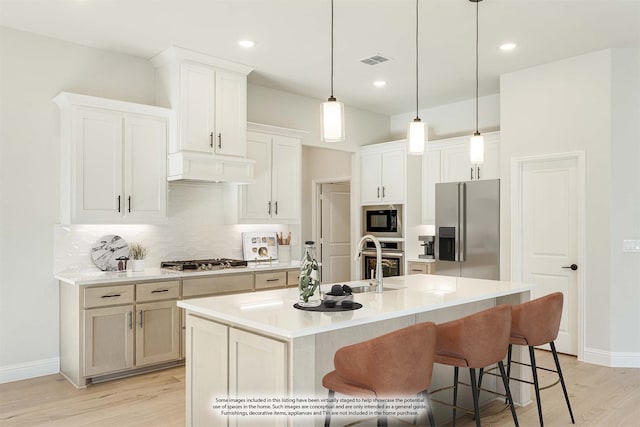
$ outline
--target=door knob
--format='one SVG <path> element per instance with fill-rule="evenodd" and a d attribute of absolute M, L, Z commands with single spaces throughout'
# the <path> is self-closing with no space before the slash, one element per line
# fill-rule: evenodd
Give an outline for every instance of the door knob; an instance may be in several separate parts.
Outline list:
<path fill-rule="evenodd" d="M 578 269 L 578 266 L 576 264 L 572 264 L 569 266 L 564 266 L 561 268 L 569 268 L 574 271 Z"/>

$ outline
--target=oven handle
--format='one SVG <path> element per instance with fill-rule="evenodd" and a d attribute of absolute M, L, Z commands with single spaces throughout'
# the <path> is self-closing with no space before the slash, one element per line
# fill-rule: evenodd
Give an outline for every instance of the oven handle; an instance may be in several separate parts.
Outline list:
<path fill-rule="evenodd" d="M 381 252 L 381 257 L 394 258 L 402 258 L 404 257 L 404 253 L 398 252 L 384 252 L 385 251 Z M 361 251 L 362 255 L 371 256 L 375 256 L 377 255 L 376 251 L 370 251 L 365 250 Z"/>

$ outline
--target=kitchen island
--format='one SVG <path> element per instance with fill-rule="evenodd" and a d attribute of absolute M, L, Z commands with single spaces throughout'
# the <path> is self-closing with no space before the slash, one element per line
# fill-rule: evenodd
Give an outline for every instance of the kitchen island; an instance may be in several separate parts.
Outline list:
<path fill-rule="evenodd" d="M 444 322 L 503 303 L 514 304 L 529 300 L 529 294 L 533 286 L 519 283 L 419 274 L 385 278 L 385 291 L 354 294 L 355 300 L 364 306 L 354 311 L 330 312 L 301 311 L 293 307 L 298 298 L 297 288 L 178 301 L 178 306 L 187 310 L 187 401 L 187 425 L 258 425 L 300 425 L 321 424 L 322 417 L 316 410 L 314 418 L 299 416 L 277 416 L 277 410 L 291 408 L 279 401 L 290 399 L 326 399 L 326 392 L 321 383 L 322 377 L 333 369 L 333 355 L 338 348 L 424 321 Z M 452 382 L 452 369 L 437 365 L 432 383 L 435 387 Z M 527 403 L 529 399 L 527 387 L 513 387 L 515 402 Z M 494 379 L 487 379 L 482 387 L 495 387 Z M 266 415 L 256 418 L 250 414 L 259 414 L 261 410 Z M 354 288 L 363 282 L 348 282 Z M 323 285 L 327 292 L 332 285 Z M 440 411 L 436 416 L 447 416 Z"/>

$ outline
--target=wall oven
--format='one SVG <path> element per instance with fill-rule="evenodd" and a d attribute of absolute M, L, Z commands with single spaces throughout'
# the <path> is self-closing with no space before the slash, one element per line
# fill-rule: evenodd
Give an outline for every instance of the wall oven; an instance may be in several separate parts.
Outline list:
<path fill-rule="evenodd" d="M 379 237 L 402 237 L 401 222 L 402 213 L 401 211 L 401 207 L 392 207 L 388 206 L 367 206 L 363 208 L 363 234 L 370 234 Z"/>
<path fill-rule="evenodd" d="M 382 265 L 383 277 L 399 276 L 404 275 L 404 251 L 402 246 L 402 242 L 380 242 L 382 249 Z M 363 279 L 372 279 L 375 274 L 377 263 L 377 259 L 375 246 L 373 242 L 367 241 L 365 247 L 362 251 L 362 275 Z"/>

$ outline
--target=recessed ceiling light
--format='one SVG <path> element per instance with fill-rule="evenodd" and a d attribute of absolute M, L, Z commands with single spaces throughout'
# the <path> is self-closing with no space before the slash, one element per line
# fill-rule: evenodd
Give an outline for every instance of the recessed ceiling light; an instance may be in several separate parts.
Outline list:
<path fill-rule="evenodd" d="M 512 42 L 501 44 L 499 48 L 503 51 L 509 51 L 514 50 L 517 46 L 517 44 Z"/>
<path fill-rule="evenodd" d="M 238 45 L 244 48 L 250 48 L 254 46 L 255 44 L 256 43 L 250 40 L 240 40 L 239 42 L 238 40 Z"/>
<path fill-rule="evenodd" d="M 374 81 L 373 84 L 376 87 L 381 88 L 387 85 L 386 81 L 380 80 L 376 80 L 378 81 Z"/>

